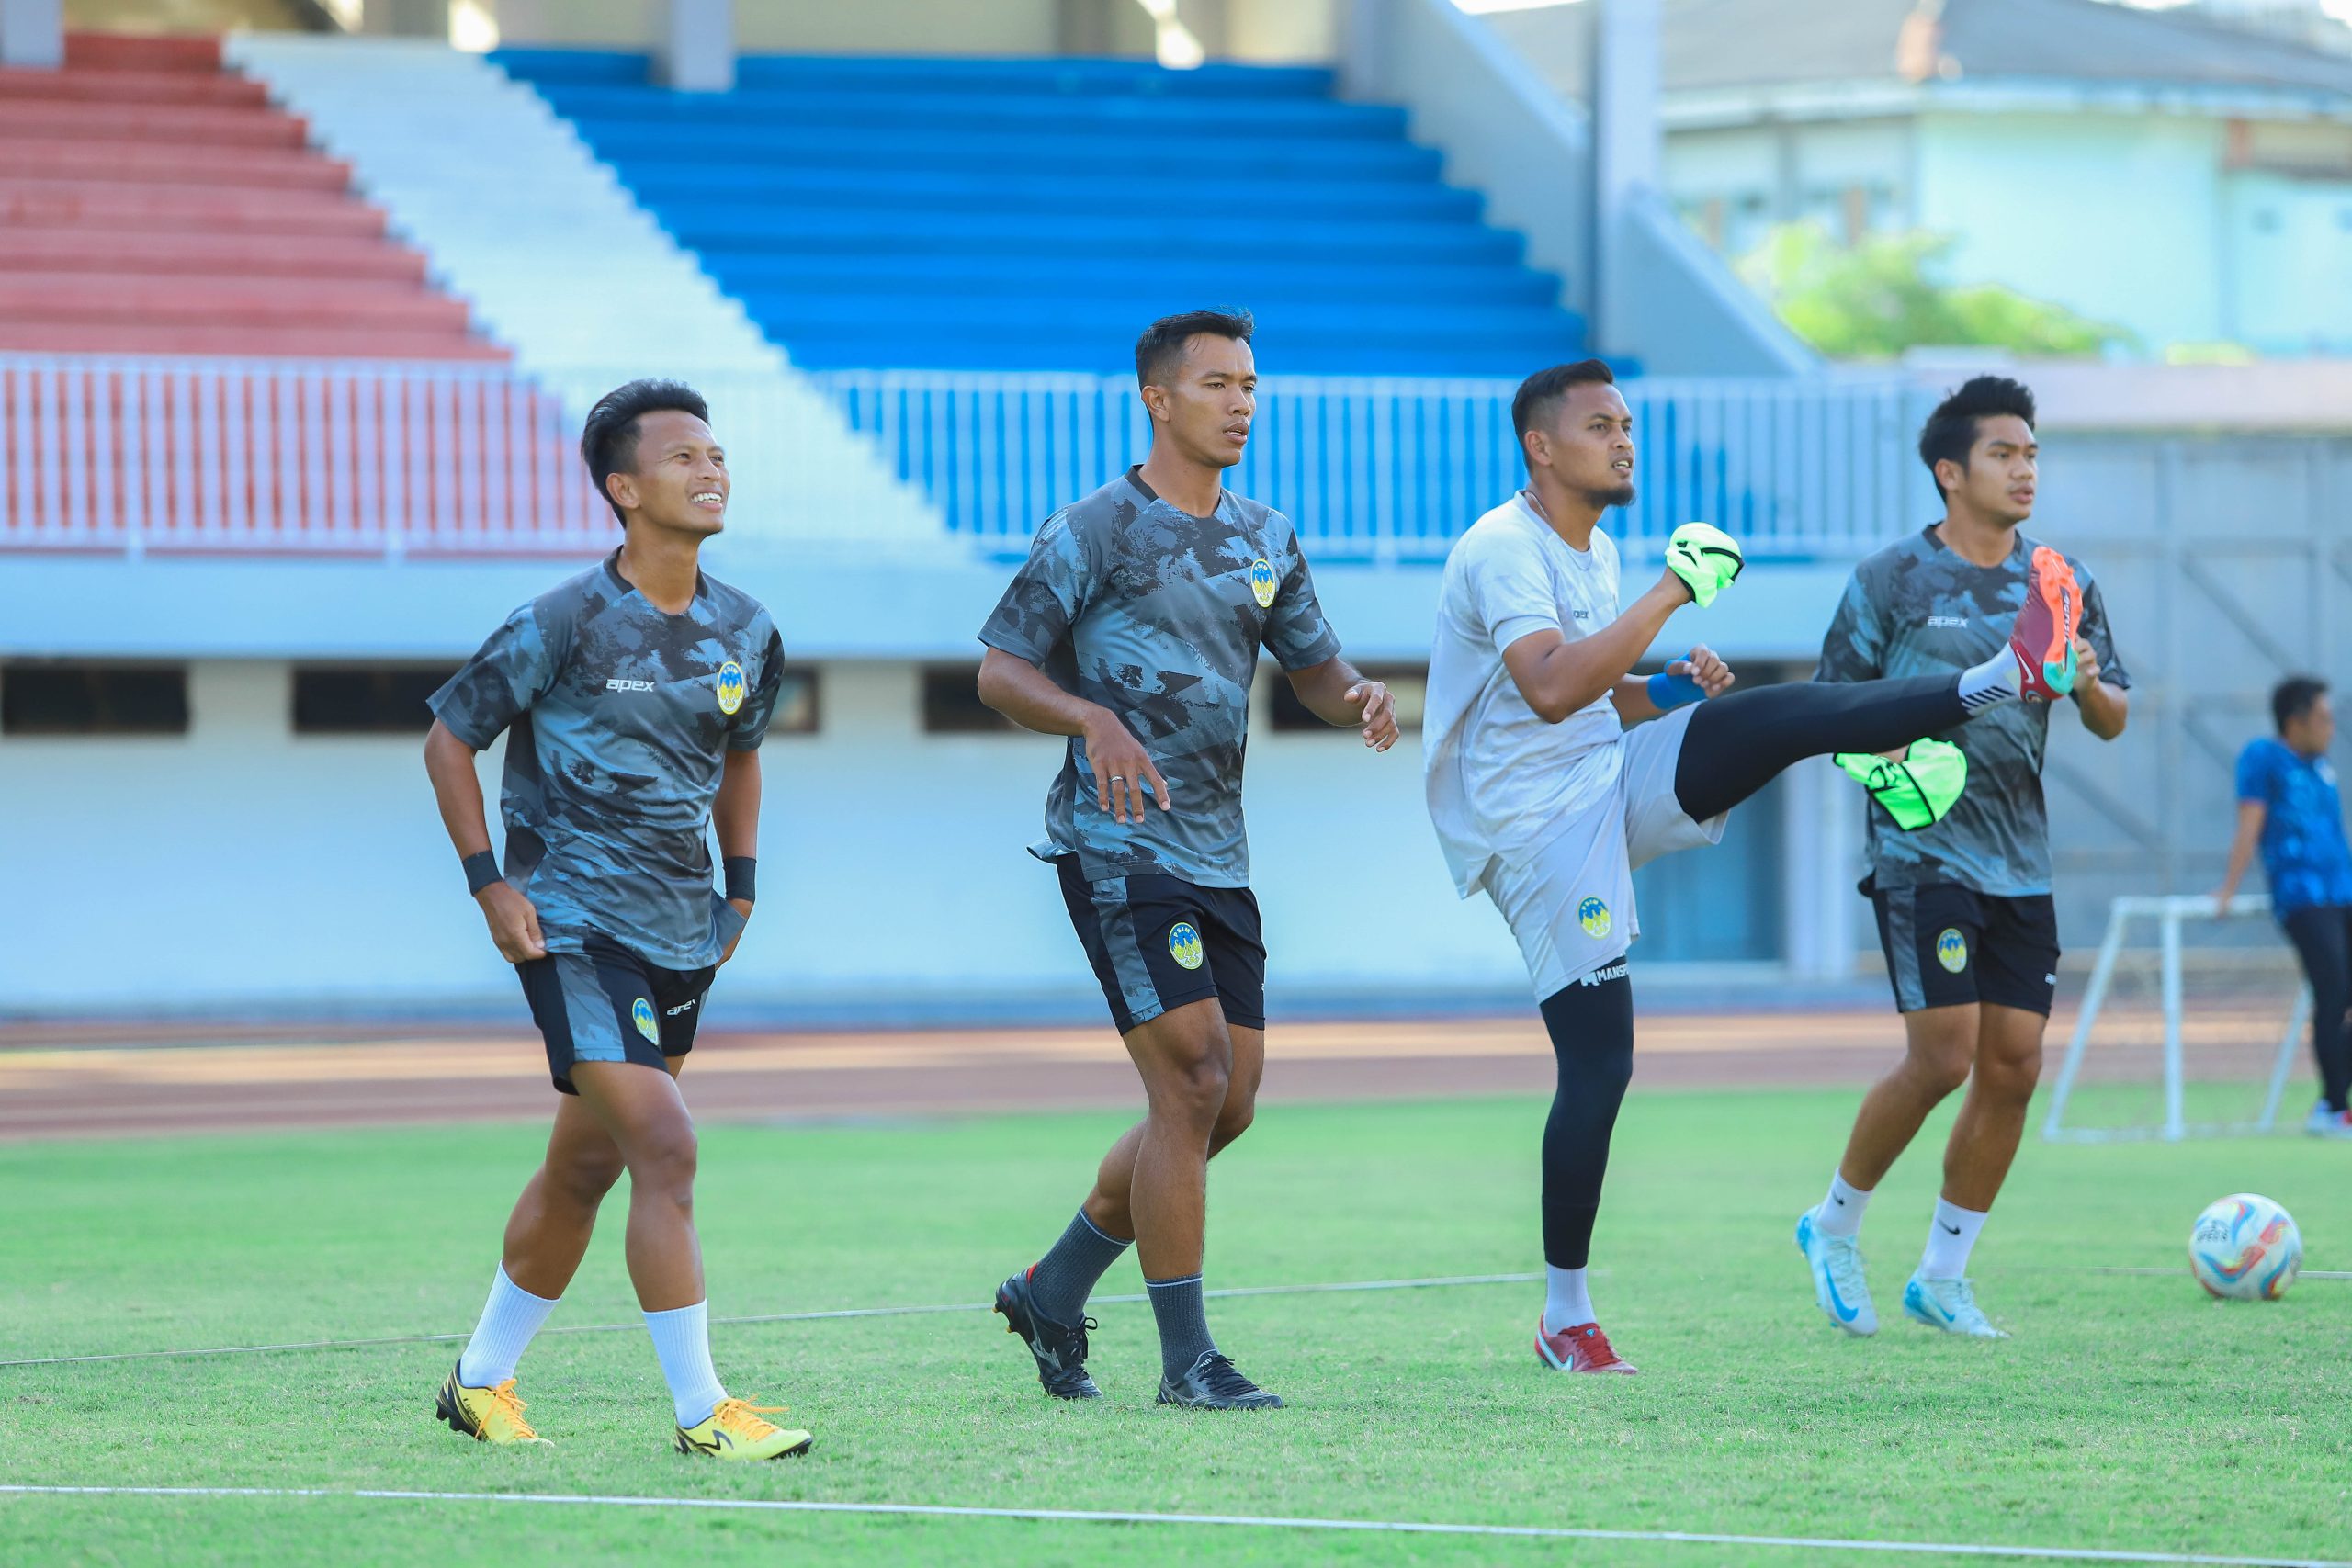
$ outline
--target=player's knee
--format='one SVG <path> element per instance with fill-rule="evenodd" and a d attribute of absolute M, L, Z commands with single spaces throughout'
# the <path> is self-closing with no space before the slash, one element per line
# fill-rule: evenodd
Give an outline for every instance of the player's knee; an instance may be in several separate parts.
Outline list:
<path fill-rule="evenodd" d="M 1940 1042 L 1914 1045 L 1908 1063 L 1913 1077 L 1928 1090 L 1939 1098 L 1956 1092 L 1967 1082 L 1973 1065 L 1973 1051 L 1963 1043 Z"/>
<path fill-rule="evenodd" d="M 690 1122 L 683 1122 L 673 1128 L 666 1128 L 646 1134 L 628 1153 L 628 1164 L 633 1183 L 641 1190 L 661 1193 L 681 1201 L 689 1201 L 698 1165 L 698 1139 Z"/>
<path fill-rule="evenodd" d="M 2017 1055 L 1996 1056 L 1988 1054 L 1980 1059 L 1976 1070 L 1982 1092 L 2005 1099 L 2022 1101 L 2030 1098 L 2038 1085 L 2041 1066 L 2041 1052 Z"/>
<path fill-rule="evenodd" d="M 1226 1061 L 1217 1054 L 1204 1050 L 1170 1065 L 1161 1077 L 1151 1096 L 1152 1110 L 1208 1131 L 1218 1120 L 1224 1110 L 1230 1085 L 1230 1072 Z"/>
<path fill-rule="evenodd" d="M 617 1182 L 626 1167 L 617 1148 L 551 1157 L 547 1165 L 548 1182 L 561 1197 L 580 1206 L 592 1208 L 597 1205 Z"/>

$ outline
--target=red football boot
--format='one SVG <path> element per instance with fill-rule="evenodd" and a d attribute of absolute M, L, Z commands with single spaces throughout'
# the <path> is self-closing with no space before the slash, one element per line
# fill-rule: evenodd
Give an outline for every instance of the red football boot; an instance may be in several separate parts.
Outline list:
<path fill-rule="evenodd" d="M 2041 545 L 2032 554 L 2026 603 L 2017 616 L 2010 643 L 2022 667 L 2021 694 L 2026 701 L 2052 702 L 2069 694 L 2075 684 L 2077 668 L 2075 643 L 2081 610 L 2081 591 L 2071 567 L 2058 551 Z"/>
<path fill-rule="evenodd" d="M 1546 1333 L 1540 1314 L 1534 1346 L 1545 1365 L 1556 1371 L 1573 1372 L 1634 1374 L 1638 1369 L 1617 1355 L 1596 1322 L 1574 1325 L 1555 1333 Z"/>

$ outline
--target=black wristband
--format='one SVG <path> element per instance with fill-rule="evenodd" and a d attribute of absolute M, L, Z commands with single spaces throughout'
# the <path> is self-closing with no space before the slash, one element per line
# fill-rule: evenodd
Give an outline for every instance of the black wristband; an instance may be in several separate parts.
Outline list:
<path fill-rule="evenodd" d="M 724 858 L 723 868 L 726 898 L 730 901 L 756 902 L 756 857 L 736 856 Z"/>
<path fill-rule="evenodd" d="M 502 880 L 502 876 L 495 855 L 488 849 L 462 858 L 461 864 L 466 875 L 469 894 L 478 896 L 486 888 Z"/>

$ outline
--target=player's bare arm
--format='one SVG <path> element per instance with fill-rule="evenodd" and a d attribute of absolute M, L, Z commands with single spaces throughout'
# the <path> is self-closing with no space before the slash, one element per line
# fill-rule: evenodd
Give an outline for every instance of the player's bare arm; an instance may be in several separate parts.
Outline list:
<path fill-rule="evenodd" d="M 1657 638 L 1674 611 L 1691 602 L 1690 590 L 1669 571 L 1601 631 L 1572 642 L 1553 627 L 1530 633 L 1507 646 L 1501 657 L 1520 693 L 1537 716 L 1548 723 L 1559 723 L 1606 694 L 1611 694 Z"/>
<path fill-rule="evenodd" d="M 2238 804 L 2235 830 L 2224 877 L 2214 897 L 2217 915 L 2226 915 L 2228 908 L 2255 857 L 2268 814 L 2267 802 L 2258 800 L 2241 800 Z"/>
<path fill-rule="evenodd" d="M 1288 679 L 1298 700 L 1320 719 L 1335 728 L 1359 726 L 1365 745 L 1377 752 L 1385 752 L 1398 739 L 1393 695 L 1384 682 L 1364 678 L 1347 660 L 1336 656 L 1318 664 L 1288 673 Z"/>
<path fill-rule="evenodd" d="M 2074 695 L 2085 727 L 2102 740 L 2113 740 L 2123 732 L 2129 718 L 2129 692 L 2105 683 L 2099 678 L 2100 663 L 2088 639 L 2078 636 L 2074 642 L 2078 664 Z"/>
<path fill-rule="evenodd" d="M 1169 787 L 1136 736 L 1112 710 L 1062 690 L 1036 664 L 991 647 L 985 651 L 977 688 L 983 703 L 1022 727 L 1040 733 L 1082 737 L 1095 776 L 1098 807 L 1122 823 L 1142 820 L 1145 811 L 1145 784 L 1166 810 Z"/>
<path fill-rule="evenodd" d="M 447 831 L 461 859 L 490 851 L 483 799 L 475 768 L 476 752 L 436 718 L 429 732 L 424 750 L 426 769 Z M 526 896 L 501 878 L 487 885 L 476 897 L 499 952 L 510 962 L 517 964 L 547 955 L 536 908 Z"/>
<path fill-rule="evenodd" d="M 723 774 L 712 807 L 712 818 L 722 859 L 755 858 L 763 781 L 758 751 L 729 751 L 725 759 Z M 752 899 L 729 897 L 728 903 L 748 921 L 754 908 Z M 721 952 L 719 963 L 722 966 L 730 960 L 743 934 L 739 931 Z"/>

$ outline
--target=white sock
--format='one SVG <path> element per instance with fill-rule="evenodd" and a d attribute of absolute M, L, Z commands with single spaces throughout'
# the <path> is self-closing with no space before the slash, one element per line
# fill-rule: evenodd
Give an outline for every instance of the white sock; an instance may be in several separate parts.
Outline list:
<path fill-rule="evenodd" d="M 2019 698 L 2023 689 L 2023 668 L 2014 648 L 2006 644 L 1990 659 L 1960 673 L 1958 692 L 1966 712 L 1972 716 L 1996 703 Z"/>
<path fill-rule="evenodd" d="M 469 1388 L 491 1388 L 514 1377 L 518 1359 L 558 1303 L 555 1299 L 540 1298 L 519 1288 L 500 1265 L 485 1306 L 461 1355 L 458 1374 L 460 1384 Z"/>
<path fill-rule="evenodd" d="M 1871 1192 L 1853 1187 L 1846 1181 L 1841 1173 L 1834 1173 L 1827 1195 L 1815 1212 L 1815 1228 L 1826 1235 L 1850 1238 L 1858 1235 Z"/>
<path fill-rule="evenodd" d="M 1937 1203 L 1929 1235 L 1919 1269 L 1920 1275 L 1932 1280 L 1950 1280 L 1964 1277 L 1971 1251 L 1987 1217 L 1987 1213 L 1965 1210 L 1939 1198 Z"/>
<path fill-rule="evenodd" d="M 1595 1315 L 1587 1290 L 1587 1268 L 1561 1269 L 1546 1264 L 1547 1292 L 1543 1319 L 1545 1332 L 1554 1333 L 1595 1321 Z"/>
<path fill-rule="evenodd" d="M 707 1301 L 684 1308 L 642 1314 L 652 1338 L 664 1376 L 673 1395 L 677 1425 L 689 1428 L 710 1417 L 717 1403 L 727 1395 L 715 1371 L 707 1343 Z"/>

